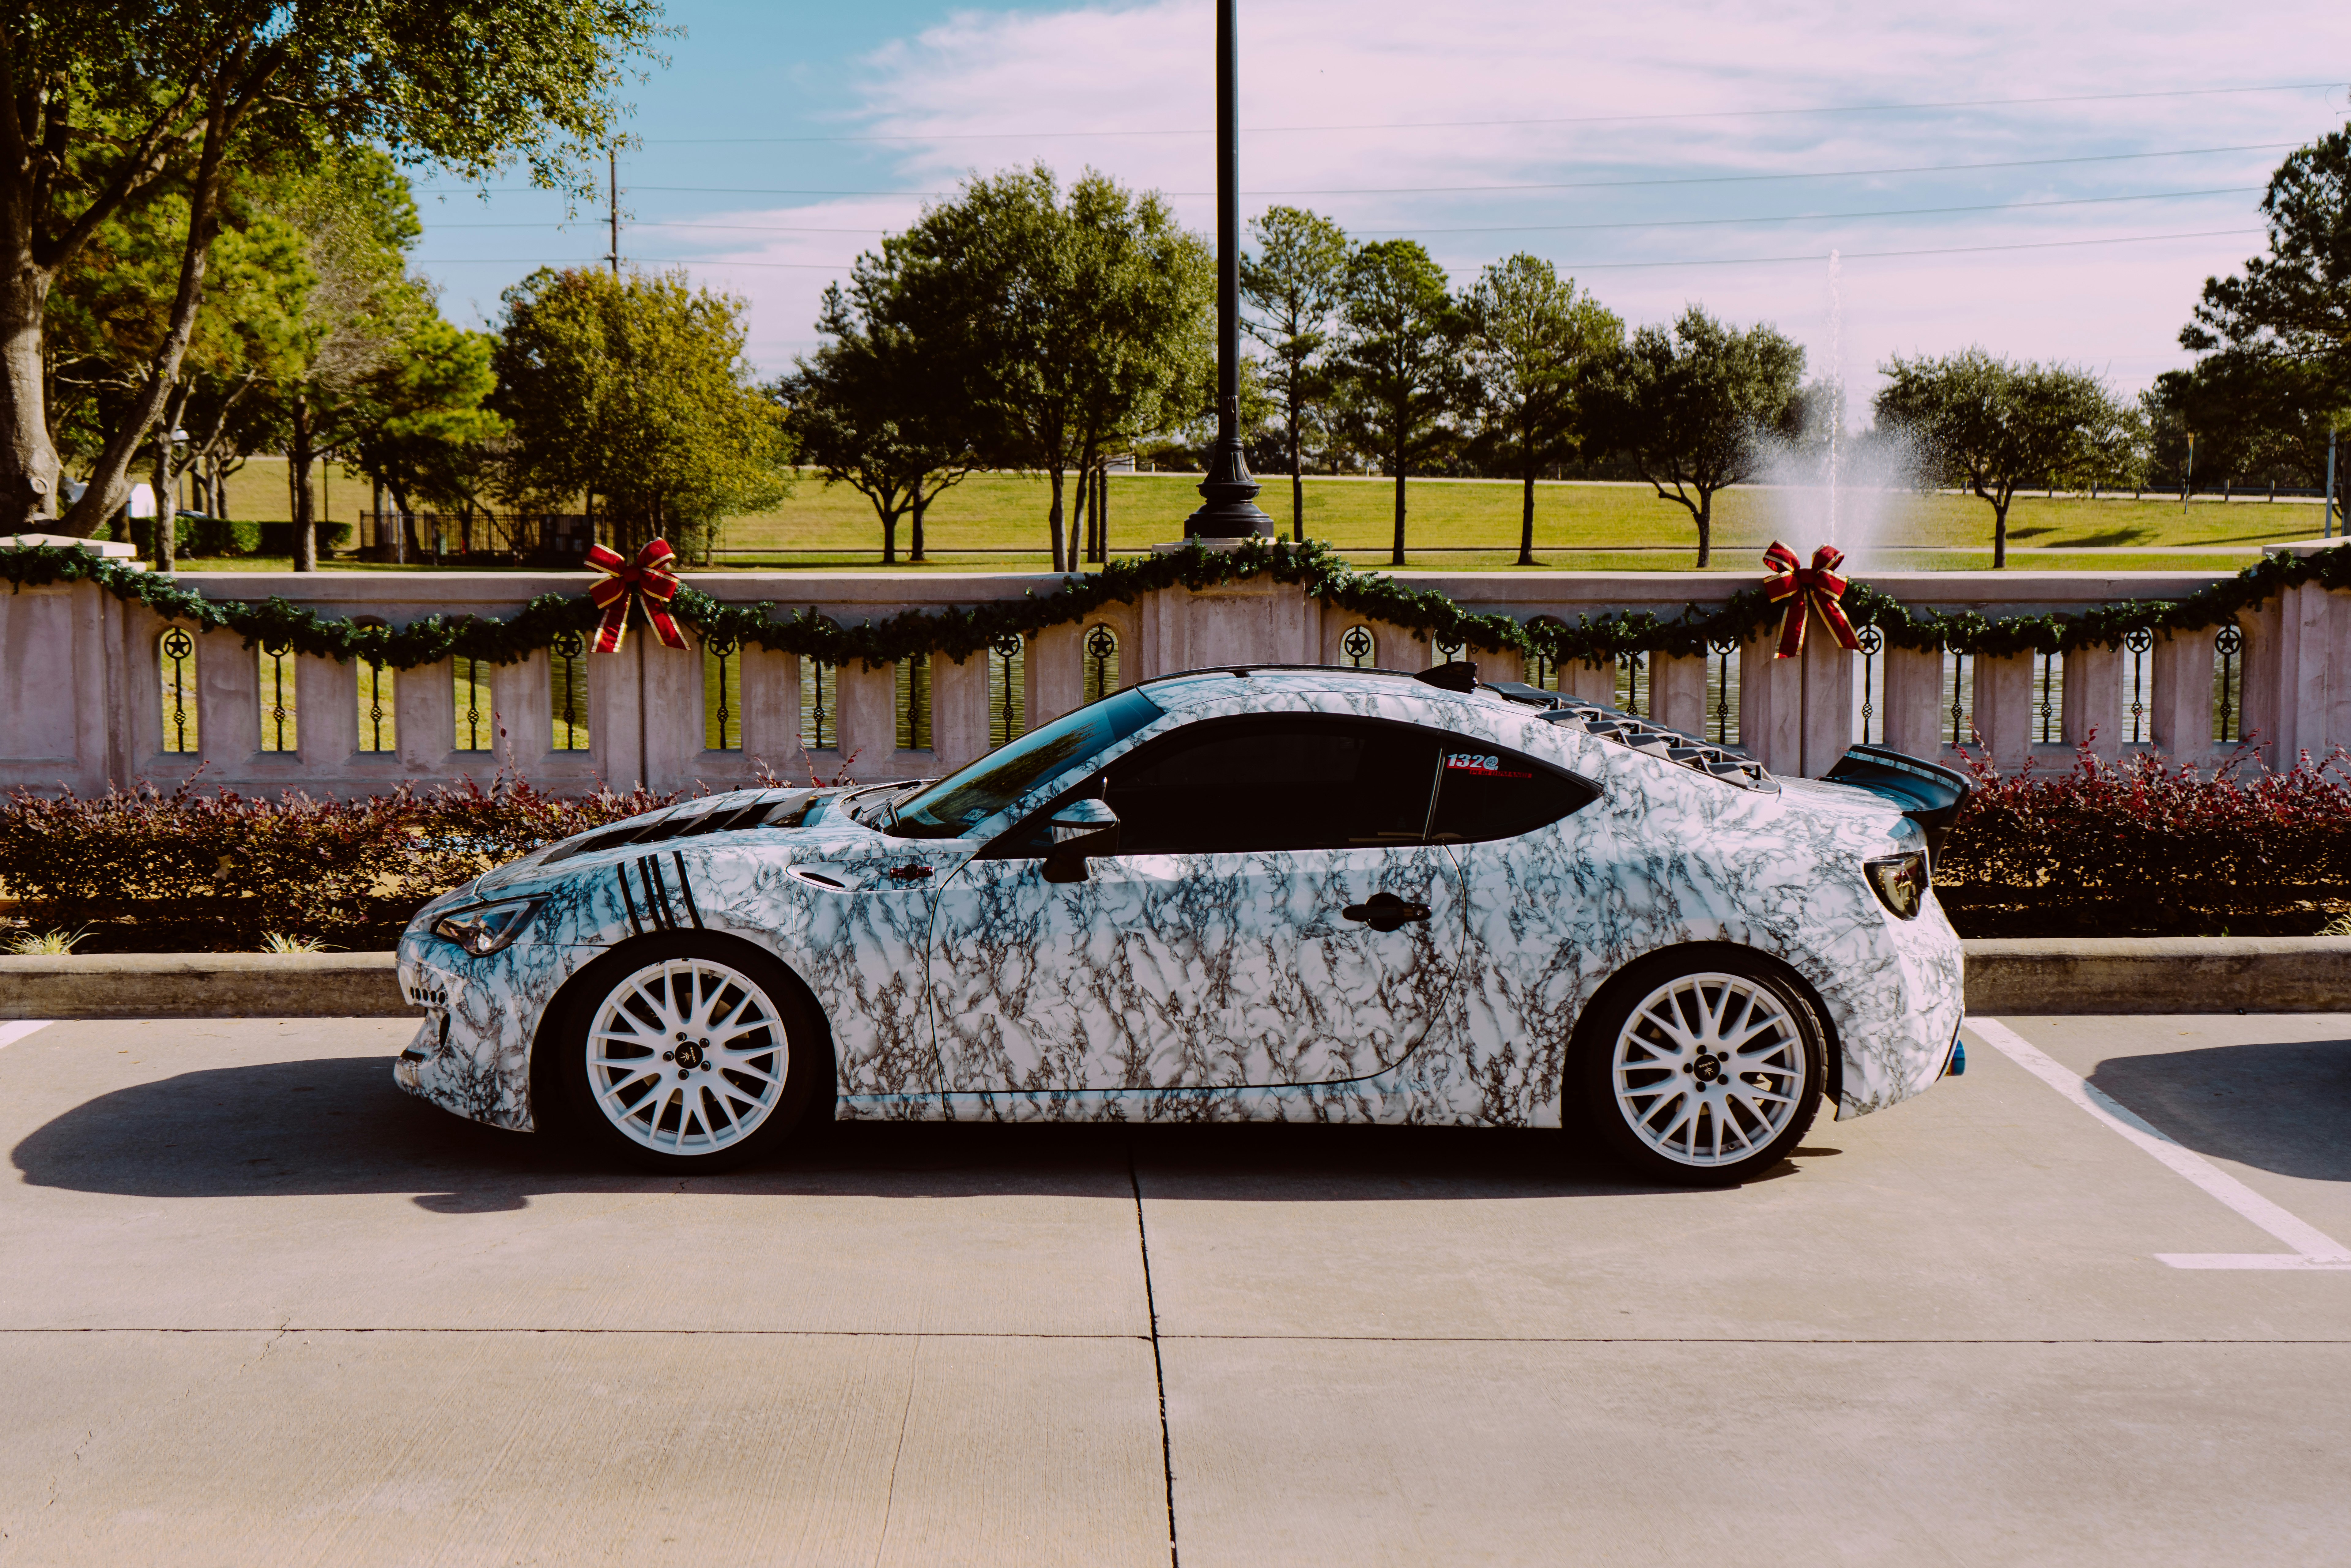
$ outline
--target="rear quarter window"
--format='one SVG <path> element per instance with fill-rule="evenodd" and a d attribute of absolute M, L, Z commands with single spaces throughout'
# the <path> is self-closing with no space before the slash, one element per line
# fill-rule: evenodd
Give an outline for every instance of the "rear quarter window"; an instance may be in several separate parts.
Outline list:
<path fill-rule="evenodd" d="M 1572 814 L 1596 798 L 1597 789 L 1583 779 L 1526 756 L 1484 743 L 1451 737 L 1446 739 L 1438 770 L 1437 794 L 1431 818 L 1430 840 L 1438 842 L 1475 842 L 1513 838 L 1531 832 Z"/>

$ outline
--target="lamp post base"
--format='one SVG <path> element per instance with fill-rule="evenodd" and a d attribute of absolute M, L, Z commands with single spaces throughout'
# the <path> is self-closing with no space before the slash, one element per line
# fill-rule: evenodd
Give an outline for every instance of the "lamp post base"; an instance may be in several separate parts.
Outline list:
<path fill-rule="evenodd" d="M 1254 501 L 1262 487 L 1249 476 L 1238 440 L 1228 436 L 1211 455 L 1207 476 L 1198 487 L 1205 504 L 1186 519 L 1186 538 L 1215 539 L 1254 537 L 1279 538 L 1279 526 Z"/>

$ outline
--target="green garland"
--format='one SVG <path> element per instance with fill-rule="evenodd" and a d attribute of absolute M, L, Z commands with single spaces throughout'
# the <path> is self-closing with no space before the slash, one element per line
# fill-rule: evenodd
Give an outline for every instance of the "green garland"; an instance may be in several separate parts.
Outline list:
<path fill-rule="evenodd" d="M 1776 624 L 1781 613 L 1759 585 L 1739 590 L 1711 611 L 1692 601 L 1676 618 L 1612 612 L 1567 622 L 1470 612 L 1440 593 L 1354 569 L 1321 545 L 1249 541 L 1227 553 L 1196 549 L 1113 563 L 1092 576 L 1071 575 L 1054 593 L 936 612 L 915 610 L 844 628 L 810 609 L 779 617 L 773 603 L 726 604 L 690 586 L 678 592 L 672 610 L 714 644 L 789 653 L 834 665 L 879 665 L 940 653 L 960 662 L 1004 640 L 1082 621 L 1102 608 L 1175 586 L 1197 591 L 1270 576 L 1350 613 L 1405 629 L 1440 645 L 1542 654 L 1556 663 L 1595 664 L 1637 652 L 1687 656 L 1737 643 Z M 585 595 L 540 594 L 509 619 L 431 615 L 397 628 L 324 616 L 276 596 L 259 604 L 209 600 L 168 577 L 66 547 L 0 550 L 0 576 L 16 588 L 89 580 L 168 620 L 238 633 L 246 643 L 406 670 L 455 656 L 510 664 L 596 625 L 601 616 Z M 1909 608 L 1866 583 L 1855 582 L 1843 602 L 1855 627 L 1874 626 L 1895 647 L 1994 655 L 2119 645 L 2129 633 L 2198 630 L 2228 622 L 2285 589 L 2316 581 L 2330 589 L 2351 589 L 2351 545 L 2300 556 L 2273 555 L 2181 601 L 2120 601 L 2077 612 L 1996 617 Z"/>

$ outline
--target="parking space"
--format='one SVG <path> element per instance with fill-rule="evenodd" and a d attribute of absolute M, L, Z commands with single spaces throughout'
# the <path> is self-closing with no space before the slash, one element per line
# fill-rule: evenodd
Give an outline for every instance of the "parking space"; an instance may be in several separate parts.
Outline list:
<path fill-rule="evenodd" d="M 0 1371 L 14 1396 L 0 1435 L 0 1557 L 12 1562 L 1168 1562 L 1196 1564 L 1499 1562 L 2172 1563 L 2331 1561 L 2351 1524 L 2338 1474 L 2351 1431 L 2351 1269 L 2178 1268 L 2163 1260 L 2294 1254 L 2261 1217 L 2283 1214 L 2325 1242 L 2351 1236 L 2351 1018 L 1999 1019 L 1970 1033 L 1969 1074 L 1886 1114 L 1818 1127 L 1783 1171 L 1731 1193 L 1635 1188 L 1545 1133 L 1343 1128 L 845 1127 L 786 1167 L 682 1183 L 588 1169 L 528 1138 L 465 1125 L 391 1088 L 399 1019 L 53 1024 L 0 1045 L 0 1126 L 16 1178 L 0 1196 Z"/>

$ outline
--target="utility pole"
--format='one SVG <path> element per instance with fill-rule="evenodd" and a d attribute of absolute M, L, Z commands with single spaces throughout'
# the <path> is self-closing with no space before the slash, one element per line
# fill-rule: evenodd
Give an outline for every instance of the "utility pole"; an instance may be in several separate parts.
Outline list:
<path fill-rule="evenodd" d="M 2330 426 L 2325 481 L 2325 486 L 2324 538 L 2332 538 L 2333 526 L 2336 514 L 2335 501 L 2336 466 L 2336 431 Z M 2351 524 L 2346 524 L 2346 537 L 2351 537 Z"/>
<path fill-rule="evenodd" d="M 615 280 L 619 276 L 619 223 L 617 201 L 617 166 L 616 143 L 608 143 L 608 209 L 610 245 L 607 259 Z"/>
<path fill-rule="evenodd" d="M 2187 434 L 2187 454 L 2183 486 L 2183 514 L 2187 513 L 2192 495 L 2192 482 L 2195 437 L 2192 432 Z"/>
<path fill-rule="evenodd" d="M 1205 504 L 1186 520 L 1186 538 L 1207 538 L 1278 536 L 1273 520 L 1254 501 L 1261 487 L 1248 472 L 1238 431 L 1238 270 L 1239 252 L 1237 0 L 1217 0 L 1217 50 L 1218 437 L 1208 459 L 1207 477 L 1198 488 Z"/>

